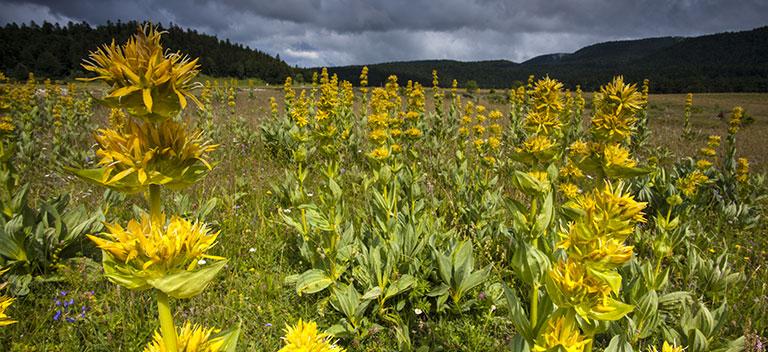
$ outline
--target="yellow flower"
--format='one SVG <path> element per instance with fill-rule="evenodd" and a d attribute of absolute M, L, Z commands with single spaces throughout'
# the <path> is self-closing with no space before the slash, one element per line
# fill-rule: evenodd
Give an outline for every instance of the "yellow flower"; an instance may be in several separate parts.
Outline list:
<path fill-rule="evenodd" d="M 560 169 L 560 176 L 567 178 L 569 177 L 574 178 L 579 178 L 584 177 L 583 171 L 573 164 L 573 163 L 569 162 L 567 164 Z"/>
<path fill-rule="evenodd" d="M 196 324 L 192 325 L 190 322 L 186 322 L 183 326 L 179 328 L 177 338 L 177 345 L 178 351 L 189 352 L 213 352 L 224 351 L 227 343 L 226 336 L 215 336 L 220 331 L 217 329 L 204 327 Z M 144 352 L 168 352 L 160 332 L 156 331 L 151 342 L 144 348 Z"/>
<path fill-rule="evenodd" d="M 569 146 L 569 150 L 572 155 L 575 155 L 584 156 L 589 154 L 589 146 L 586 142 L 579 140 L 578 140 L 574 142 Z"/>
<path fill-rule="evenodd" d="M 712 148 L 708 147 L 704 147 L 699 150 L 699 152 L 702 156 L 707 157 L 711 157 L 716 156 L 716 150 Z"/>
<path fill-rule="evenodd" d="M 660 352 L 684 352 L 684 348 L 680 346 L 676 346 L 672 345 L 665 341 L 664 342 L 662 348 Z M 659 350 L 654 347 L 649 347 L 649 352 L 659 352 Z"/>
<path fill-rule="evenodd" d="M 532 92 L 533 106 L 534 110 L 539 113 L 547 116 L 547 120 L 551 117 L 556 117 L 563 109 L 562 89 L 563 85 L 561 82 L 546 77 L 536 82 Z"/>
<path fill-rule="evenodd" d="M 412 111 L 410 111 L 406 113 L 405 118 L 409 120 L 418 120 L 418 119 L 420 115 L 418 112 Z"/>
<path fill-rule="evenodd" d="M 738 158 L 737 163 L 736 177 L 738 181 L 743 183 L 747 181 L 749 176 L 749 162 L 747 158 Z"/>
<path fill-rule="evenodd" d="M 1 117 L 0 118 L 0 134 L 9 134 L 13 133 L 15 129 L 15 125 L 14 125 L 10 116 L 3 116 Z"/>
<path fill-rule="evenodd" d="M 10 325 L 16 323 L 17 321 L 11 319 L 5 312 L 10 305 L 12 304 L 15 299 L 4 296 L 0 296 L 0 327 Z"/>
<path fill-rule="evenodd" d="M 696 194 L 697 191 L 700 186 L 709 180 L 708 177 L 699 170 L 694 170 L 694 171 L 682 178 L 680 178 L 676 181 L 676 185 L 679 190 L 687 197 L 691 197 Z"/>
<path fill-rule="evenodd" d="M 489 126 L 490 133 L 496 136 L 501 136 L 502 132 L 502 127 L 501 125 L 497 123 L 494 123 Z"/>
<path fill-rule="evenodd" d="M 575 184 L 571 183 L 564 183 L 560 185 L 560 189 L 566 197 L 572 199 L 578 196 L 578 195 L 580 191 L 578 187 Z"/>
<path fill-rule="evenodd" d="M 485 130 L 485 128 L 483 125 L 479 125 L 479 124 L 473 127 L 475 134 L 480 135 L 484 134 Z"/>
<path fill-rule="evenodd" d="M 382 147 L 377 148 L 370 152 L 368 155 L 370 157 L 377 160 L 381 160 L 385 159 L 390 156 L 388 155 L 390 154 L 389 150 L 386 146 L 382 146 Z"/>
<path fill-rule="evenodd" d="M 466 136 L 465 137 L 469 135 L 469 129 L 468 129 L 465 127 L 460 127 L 458 131 L 459 135 L 464 136 Z"/>
<path fill-rule="evenodd" d="M 137 270 L 162 273 L 178 270 L 192 270 L 197 266 L 198 260 L 205 258 L 212 259 L 224 259 L 206 254 L 215 244 L 218 232 L 212 233 L 204 223 L 192 222 L 176 216 L 172 217 L 166 226 L 164 214 L 157 220 L 150 220 L 150 216 L 145 214 L 141 217 L 140 221 L 130 220 L 125 228 L 118 224 L 105 224 L 106 230 L 101 237 L 91 235 L 87 236 L 100 248 L 111 255 L 114 259 Z"/>
<path fill-rule="evenodd" d="M 493 156 L 484 156 L 483 159 L 483 161 L 486 165 L 491 166 L 495 166 L 497 161 Z"/>
<path fill-rule="evenodd" d="M 543 152 L 548 150 L 555 146 L 554 142 L 549 138 L 545 136 L 541 135 L 536 135 L 536 136 L 528 138 L 523 144 L 522 152 L 523 151 L 534 154 Z"/>
<path fill-rule="evenodd" d="M 604 158 L 605 166 L 609 167 L 613 165 L 630 168 L 636 166 L 636 160 L 631 159 L 629 150 L 625 148 L 618 144 L 610 144 L 604 147 L 603 154 Z"/>
<path fill-rule="evenodd" d="M 490 148 L 494 150 L 498 150 L 499 149 L 501 145 L 501 141 L 498 138 L 494 137 L 489 137 L 487 141 L 488 144 Z"/>
<path fill-rule="evenodd" d="M 553 296 L 557 304 L 566 307 L 570 306 L 579 308 L 579 314 L 585 316 L 590 310 L 599 305 L 607 297 L 613 292 L 612 288 L 605 282 L 589 274 L 585 265 L 569 258 L 566 260 L 557 262 L 556 266 L 549 271 L 549 277 L 551 282 L 560 294 Z"/>
<path fill-rule="evenodd" d="M 539 112 L 533 111 L 526 116 L 525 123 L 527 129 L 534 133 L 539 133 L 547 135 L 561 128 L 561 123 L 559 117 L 547 110 L 548 111 Z"/>
<path fill-rule="evenodd" d="M 289 75 L 288 77 L 286 77 L 283 89 L 284 91 L 284 98 L 286 102 L 286 103 L 290 103 L 294 100 L 295 96 L 295 92 L 292 88 L 292 79 Z"/>
<path fill-rule="evenodd" d="M 705 159 L 701 159 L 696 162 L 696 167 L 701 170 L 705 170 L 710 168 L 713 164 L 709 161 Z"/>
<path fill-rule="evenodd" d="M 402 151 L 402 147 L 398 144 L 392 144 L 390 147 L 392 153 L 397 154 L 401 152 Z"/>
<path fill-rule="evenodd" d="M 408 129 L 405 132 L 406 135 L 412 138 L 416 138 L 421 137 L 423 133 L 422 132 L 420 129 L 413 127 Z"/>
<path fill-rule="evenodd" d="M 707 144 L 709 148 L 715 149 L 719 147 L 721 142 L 721 136 L 717 135 L 710 135 L 709 137 L 708 135 L 708 140 Z"/>
<path fill-rule="evenodd" d="M 547 172 L 543 171 L 531 171 L 527 173 L 529 175 L 535 179 L 541 182 L 547 182 L 548 180 L 548 176 Z"/>
<path fill-rule="evenodd" d="M 386 140 L 387 136 L 387 131 L 384 129 L 379 128 L 374 130 L 369 133 L 369 139 L 370 139 L 378 143 L 382 143 Z"/>
<path fill-rule="evenodd" d="M 284 340 L 285 346 L 278 351 L 281 352 L 343 352 L 346 350 L 329 341 L 332 337 L 328 334 L 319 332 L 315 322 L 304 322 L 300 319 L 295 326 L 286 326 Z"/>
<path fill-rule="evenodd" d="M 558 351 L 573 352 L 583 352 L 586 346 L 592 340 L 586 338 L 582 335 L 573 318 L 569 318 L 565 316 L 562 316 L 548 320 L 546 328 L 541 332 L 532 351 L 535 352 L 544 352 L 551 351 L 559 347 Z"/>
<path fill-rule="evenodd" d="M 502 118 L 503 115 L 502 115 L 501 111 L 497 110 L 492 110 L 488 115 L 489 118 L 493 120 L 497 120 L 501 118 Z"/>
<path fill-rule="evenodd" d="M 471 117 L 467 115 L 463 115 L 461 120 L 461 124 L 463 125 L 467 125 L 471 123 L 472 122 L 472 118 Z"/>
<path fill-rule="evenodd" d="M 158 125 L 146 124 L 140 125 L 129 119 L 123 129 L 100 129 L 95 136 L 100 148 L 96 151 L 101 169 L 91 170 L 72 170 L 79 176 L 87 180 L 127 193 L 135 193 L 143 191 L 150 184 L 164 185 L 175 188 L 185 187 L 196 182 L 213 168 L 205 158 L 218 147 L 205 139 L 200 131 L 188 135 L 183 124 L 170 120 L 164 121 Z"/>
<path fill-rule="evenodd" d="M 175 116 L 186 107 L 189 98 L 202 109 L 202 105 L 190 91 L 200 86 L 194 79 L 198 73 L 197 59 L 193 60 L 179 53 L 166 52 L 160 43 L 162 32 L 157 31 L 155 27 L 146 25 L 141 29 L 123 45 L 117 46 L 114 41 L 91 53 L 83 65 L 85 69 L 96 73 L 97 77 L 82 80 L 90 81 L 101 80 L 111 86 L 105 98 L 106 103 L 114 108 L 119 107 L 124 108 L 132 115 L 141 117 L 149 121 L 161 121 Z"/>

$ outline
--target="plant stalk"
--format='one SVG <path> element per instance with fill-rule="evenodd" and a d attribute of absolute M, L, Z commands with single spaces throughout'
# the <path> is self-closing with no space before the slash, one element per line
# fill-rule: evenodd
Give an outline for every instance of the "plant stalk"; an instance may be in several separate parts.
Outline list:
<path fill-rule="evenodd" d="M 170 306 L 168 295 L 163 292 L 158 290 L 157 295 L 158 313 L 162 337 L 167 351 L 178 351 L 177 346 L 177 337 Z"/>
<path fill-rule="evenodd" d="M 151 184 L 149 186 L 149 196 L 150 214 L 152 221 L 159 221 L 161 217 L 161 204 L 160 195 L 161 191 L 160 186 L 161 185 Z"/>

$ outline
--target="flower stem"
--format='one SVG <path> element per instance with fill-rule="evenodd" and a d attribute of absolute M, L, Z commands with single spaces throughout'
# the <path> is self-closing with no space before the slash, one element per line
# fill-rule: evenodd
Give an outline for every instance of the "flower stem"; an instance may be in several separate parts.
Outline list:
<path fill-rule="evenodd" d="M 538 298 L 539 283 L 534 281 L 531 291 L 531 295 L 530 318 L 530 325 L 531 329 L 535 329 L 537 323 L 538 317 L 538 302 L 539 296 Z"/>
<path fill-rule="evenodd" d="M 162 337 L 167 351 L 178 351 L 177 346 L 177 337 L 172 313 L 171 313 L 169 301 L 167 294 L 158 290 L 157 295 L 158 312 Z"/>
<path fill-rule="evenodd" d="M 159 220 L 161 216 L 161 206 L 160 195 L 161 191 L 160 186 L 161 185 L 151 184 L 149 186 L 149 195 L 150 215 L 153 220 Z"/>

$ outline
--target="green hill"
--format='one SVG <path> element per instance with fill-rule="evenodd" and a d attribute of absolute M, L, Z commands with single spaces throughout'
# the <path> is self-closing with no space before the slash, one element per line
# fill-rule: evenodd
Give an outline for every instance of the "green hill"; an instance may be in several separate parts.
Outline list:
<path fill-rule="evenodd" d="M 430 86 L 432 68 L 439 70 L 442 85 L 448 86 L 454 78 L 462 85 L 471 80 L 475 80 L 481 88 L 506 88 L 524 82 L 531 73 L 537 76 L 549 75 L 563 81 L 571 87 L 581 84 L 584 89 L 592 90 L 611 79 L 613 75 L 622 74 L 629 80 L 638 81 L 649 77 L 653 92 L 768 92 L 768 26 L 747 31 L 722 33 L 696 37 L 668 37 L 606 42 L 588 46 L 573 53 L 562 53 L 539 56 L 519 64 L 506 60 L 466 62 L 446 60 L 433 60 L 385 63 L 368 65 L 370 85 L 380 85 L 389 74 L 396 74 L 403 80 L 411 79 Z M 332 73 L 336 73 L 343 79 L 357 82 L 362 65 L 329 68 Z"/>
<path fill-rule="evenodd" d="M 80 77 L 85 75 L 80 66 L 83 58 L 100 45 L 110 43 L 113 37 L 117 42 L 123 42 L 136 31 L 139 22 L 111 23 L 94 27 L 84 23 L 68 23 L 65 27 L 58 24 L 45 23 L 38 25 L 34 23 L 18 25 L 13 23 L 0 27 L 0 70 L 17 79 L 26 79 L 27 72 L 33 72 L 39 76 L 55 78 Z M 166 28 L 160 27 L 168 32 L 163 38 L 164 45 L 171 50 L 175 51 L 179 50 L 191 56 L 200 58 L 202 73 L 218 77 L 256 77 L 271 83 L 280 83 L 295 70 L 278 58 L 254 49 L 209 35 L 172 25 Z"/>

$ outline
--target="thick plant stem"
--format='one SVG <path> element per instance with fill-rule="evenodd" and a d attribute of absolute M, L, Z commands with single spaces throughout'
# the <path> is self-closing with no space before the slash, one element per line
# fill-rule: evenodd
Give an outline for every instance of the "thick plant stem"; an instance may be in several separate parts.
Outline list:
<path fill-rule="evenodd" d="M 530 320 L 530 325 L 533 330 L 537 324 L 538 316 L 538 301 L 539 297 L 538 292 L 540 286 L 538 282 L 534 282 L 531 292 Z"/>
<path fill-rule="evenodd" d="M 150 215 L 153 220 L 158 221 L 161 216 L 161 206 L 160 195 L 161 191 L 160 186 L 161 185 L 151 184 L 149 186 L 149 195 Z"/>
<path fill-rule="evenodd" d="M 157 293 L 157 298 L 158 310 L 161 332 L 165 346 L 167 351 L 178 351 L 177 346 L 177 337 L 169 302 L 167 294 L 158 290 Z"/>

